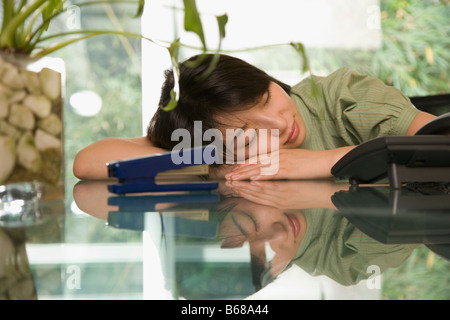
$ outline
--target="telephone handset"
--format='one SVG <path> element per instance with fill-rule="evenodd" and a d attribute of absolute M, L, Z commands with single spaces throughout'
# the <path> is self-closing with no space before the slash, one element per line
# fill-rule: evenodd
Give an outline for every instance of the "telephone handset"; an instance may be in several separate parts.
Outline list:
<path fill-rule="evenodd" d="M 398 189 L 406 182 L 450 182 L 450 135 L 442 134 L 450 130 L 450 112 L 431 121 L 421 128 L 415 136 L 392 136 L 375 138 L 361 144 L 349 152 L 332 167 L 331 172 L 337 179 L 348 179 L 350 183 L 355 185 L 375 183 L 388 176 L 391 187 Z"/>

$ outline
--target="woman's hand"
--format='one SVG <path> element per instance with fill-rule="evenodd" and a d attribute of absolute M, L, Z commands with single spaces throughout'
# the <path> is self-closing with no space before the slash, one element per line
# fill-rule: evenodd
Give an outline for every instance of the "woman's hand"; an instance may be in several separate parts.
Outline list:
<path fill-rule="evenodd" d="M 226 174 L 225 178 L 231 180 L 261 180 L 284 179 L 318 179 L 331 178 L 331 168 L 339 159 L 355 146 L 345 147 L 330 150 L 315 150 L 293 149 L 282 149 L 265 156 L 264 160 L 257 162 L 260 159 L 251 158 L 247 160 L 245 164 L 240 164 L 235 166 L 232 171 Z"/>

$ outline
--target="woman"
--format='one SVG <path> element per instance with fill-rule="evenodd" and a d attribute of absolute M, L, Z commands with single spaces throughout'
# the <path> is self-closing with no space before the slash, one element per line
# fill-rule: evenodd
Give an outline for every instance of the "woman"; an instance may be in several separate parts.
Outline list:
<path fill-rule="evenodd" d="M 196 56 L 181 64 L 179 82 L 180 95 L 177 107 L 171 111 L 158 110 L 149 124 L 147 136 L 129 139 L 109 138 L 94 143 L 79 152 L 74 161 L 74 175 L 81 179 L 101 179 L 107 177 L 106 162 L 157 153 L 170 150 L 180 143 L 171 136 L 176 129 L 184 128 L 191 132 L 192 140 L 195 135 L 194 121 L 201 121 L 202 133 L 210 129 L 217 129 L 223 133 L 225 150 L 231 146 L 236 153 L 240 147 L 245 149 L 246 163 L 223 165 L 212 172 L 213 177 L 223 177 L 234 180 L 301 179 L 332 178 L 330 169 L 340 158 L 357 145 L 372 138 L 389 135 L 413 135 L 417 130 L 435 117 L 430 114 L 417 110 L 401 92 L 384 84 L 379 80 L 347 68 L 340 69 L 327 77 L 313 77 L 291 87 L 271 77 L 261 70 L 239 59 L 230 56 L 222 55 L 213 71 L 204 77 L 213 57 L 209 54 L 201 60 Z M 162 88 L 160 107 L 169 103 L 174 83 L 173 73 L 169 70 Z M 268 166 L 267 162 L 255 162 L 254 158 L 263 154 L 276 154 L 277 170 L 269 174 L 262 174 L 262 169 Z M 228 129 L 252 131 L 243 145 L 234 144 L 235 137 L 226 135 Z M 251 144 L 258 139 L 263 142 L 263 132 L 267 138 L 267 131 L 278 138 L 275 145 L 271 139 L 267 139 L 266 144 Z M 211 144 L 209 140 L 202 144 Z"/>

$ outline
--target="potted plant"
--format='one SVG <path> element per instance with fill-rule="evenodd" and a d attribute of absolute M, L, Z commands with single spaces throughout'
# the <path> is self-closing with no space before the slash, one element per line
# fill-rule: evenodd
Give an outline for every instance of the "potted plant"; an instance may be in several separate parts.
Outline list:
<path fill-rule="evenodd" d="M 98 35 L 121 33 L 117 31 L 103 30 L 76 30 L 68 32 L 50 34 L 49 25 L 66 10 L 69 5 L 66 0 L 27 0 L 20 1 L 2 0 L 3 10 L 0 33 L 0 185 L 12 182 L 39 181 L 43 182 L 58 193 L 57 197 L 63 195 L 64 176 L 63 171 L 63 120 L 62 71 L 36 64 L 49 54 L 74 42 Z M 144 0 L 112 0 L 108 3 L 129 3 L 137 6 L 137 17 L 143 12 Z M 92 1 L 77 4 L 77 7 L 104 3 L 106 1 Z"/>

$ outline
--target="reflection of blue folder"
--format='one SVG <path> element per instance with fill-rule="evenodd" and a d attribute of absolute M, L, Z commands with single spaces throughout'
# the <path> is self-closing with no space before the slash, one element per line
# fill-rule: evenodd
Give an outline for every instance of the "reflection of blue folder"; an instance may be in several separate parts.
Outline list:
<path fill-rule="evenodd" d="M 113 177 L 117 178 L 119 183 L 107 187 L 110 192 L 121 194 L 131 193 L 146 192 L 180 191 L 193 190 L 215 190 L 218 186 L 218 182 L 208 182 L 202 181 L 198 182 L 170 183 L 157 183 L 155 179 L 157 175 L 166 171 L 180 169 L 191 166 L 209 164 L 213 164 L 215 159 L 206 159 L 203 154 L 210 155 L 214 155 L 215 151 L 214 146 L 208 145 L 209 146 L 198 147 L 163 153 L 147 156 L 111 162 L 107 164 L 108 172 L 109 177 Z M 181 163 L 174 163 L 174 155 L 178 160 L 182 160 Z"/>
<path fill-rule="evenodd" d="M 109 197 L 108 204 L 118 206 L 118 211 L 109 212 L 108 217 L 108 224 L 116 228 L 136 230 L 140 231 L 144 230 L 145 222 L 145 213 L 160 211 L 162 214 L 162 230 L 164 234 L 170 234 L 200 238 L 214 238 L 217 236 L 218 222 L 216 221 L 191 219 L 183 217 L 184 213 L 177 216 L 163 214 L 166 213 L 174 213 L 192 210 L 193 209 L 198 211 L 207 210 L 216 206 L 219 200 L 219 196 L 215 193 L 203 192 L 198 193 L 192 193 L 171 195 L 117 196 Z M 156 204 L 169 203 L 174 206 L 161 210 L 156 210 Z M 166 229 L 167 224 L 172 226 Z"/>

